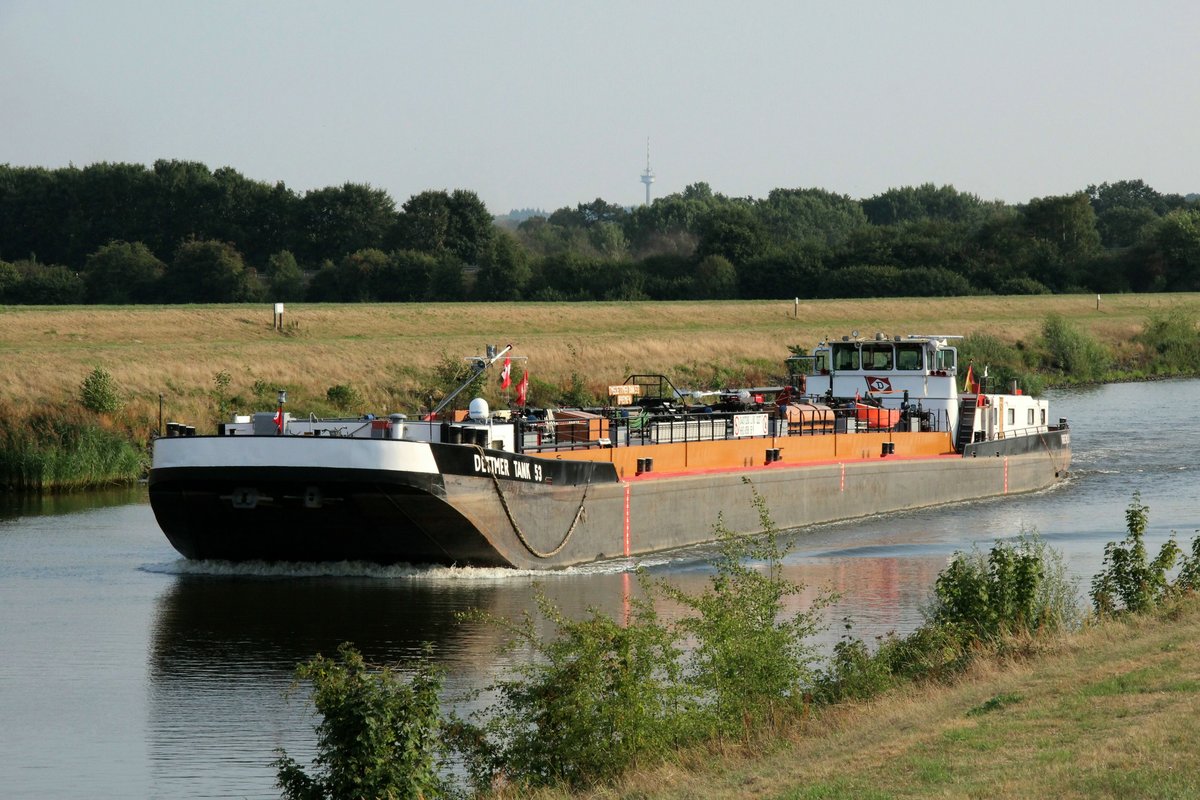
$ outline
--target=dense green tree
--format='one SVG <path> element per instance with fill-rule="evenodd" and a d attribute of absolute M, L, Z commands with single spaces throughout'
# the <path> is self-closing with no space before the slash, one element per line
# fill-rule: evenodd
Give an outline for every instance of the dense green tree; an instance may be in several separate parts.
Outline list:
<path fill-rule="evenodd" d="M 15 303 L 15 291 L 21 280 L 21 276 L 15 265 L 0 260 L 0 303 Z"/>
<path fill-rule="evenodd" d="M 243 301 L 253 299 L 253 286 L 240 253 L 230 244 L 211 240 L 190 240 L 180 245 L 164 274 L 165 298 L 171 302 L 192 303 L 218 303 Z"/>
<path fill-rule="evenodd" d="M 526 284 L 531 276 L 528 255 L 514 236 L 505 231 L 498 230 L 494 233 L 491 250 L 481 264 L 476 283 L 476 296 L 484 300 L 517 300 L 521 298 Z"/>
<path fill-rule="evenodd" d="M 337 264 L 337 272 L 338 300 L 345 302 L 364 302 L 378 299 L 375 292 L 379 274 L 386 269 L 389 259 L 383 251 L 374 248 L 361 250 L 343 257 Z"/>
<path fill-rule="evenodd" d="M 1141 231 L 1151 222 L 1172 210 L 1184 207 L 1187 202 L 1178 195 L 1162 195 L 1139 179 L 1091 185 L 1086 190 L 1091 204 L 1097 216 L 1097 226 L 1105 247 L 1127 247 L 1136 243 Z"/>
<path fill-rule="evenodd" d="M 437 259 L 430 273 L 428 288 L 426 295 L 428 300 L 447 302 L 460 301 L 465 299 L 465 276 L 462 262 L 452 254 L 446 254 Z"/>
<path fill-rule="evenodd" d="M 1097 215 L 1097 229 L 1100 235 L 1102 244 L 1106 247 L 1126 247 L 1136 244 L 1145 229 L 1159 218 L 1152 209 L 1145 207 L 1134 207 L 1118 206 L 1104 210 Z"/>
<path fill-rule="evenodd" d="M 1175 210 L 1169 213 L 1153 226 L 1141 248 L 1142 262 L 1145 266 L 1142 287 L 1170 291 L 1200 291 L 1200 211 Z"/>
<path fill-rule="evenodd" d="M 429 297 L 432 278 L 438 267 L 438 258 L 430 254 L 411 250 L 399 250 L 389 253 L 386 265 L 377 272 L 375 294 L 378 300 L 392 302 L 399 301 L 410 302 L 423 300 Z"/>
<path fill-rule="evenodd" d="M 695 291 L 695 260 L 691 257 L 679 255 L 653 255 L 642 260 L 639 265 L 642 276 L 642 288 L 649 299 L 660 300 L 667 300 L 693 296 Z"/>
<path fill-rule="evenodd" d="M 493 227 L 492 218 L 486 207 L 473 191 L 455 190 L 449 193 L 443 190 L 422 192 L 409 198 L 404 204 L 396 229 L 396 239 L 399 247 L 439 255 L 450 253 L 462 264 L 477 265 L 487 252 L 490 245 Z"/>
<path fill-rule="evenodd" d="M 843 195 L 839 195 L 820 189 L 773 189 L 766 199 L 755 204 L 754 211 L 767 237 L 777 245 L 814 239 L 832 245 L 842 242 L 855 230 L 868 224 L 860 202 Z"/>
<path fill-rule="evenodd" d="M 59 265 L 49 265 L 30 260 L 23 260 L 13 264 L 21 278 L 10 291 L 12 302 L 20 304 L 49 305 L 79 304 L 84 301 L 85 288 L 82 278 L 74 271 Z"/>
<path fill-rule="evenodd" d="M 713 255 L 720 256 L 735 264 L 744 263 L 764 253 L 768 245 L 762 226 L 750 208 L 744 205 L 729 204 L 709 214 L 701 224 L 697 254 L 702 257 Z"/>
<path fill-rule="evenodd" d="M 1097 215 L 1116 208 L 1139 208 L 1151 210 L 1156 216 L 1161 216 L 1172 210 L 1186 206 L 1186 200 L 1178 194 L 1163 195 L 1139 179 L 1118 181 L 1113 183 L 1105 182 L 1099 185 L 1089 185 L 1085 191 Z"/>
<path fill-rule="evenodd" d="M 465 265 L 478 265 L 489 251 L 494 227 L 491 214 L 476 193 L 468 190 L 457 189 L 449 194 L 450 221 L 447 246 L 450 252 Z"/>
<path fill-rule="evenodd" d="M 1086 263 L 1100 254 L 1100 237 L 1096 225 L 1096 216 L 1088 197 L 1081 192 L 1070 196 L 1034 198 L 1022 209 L 1025 231 L 1037 242 L 1044 243 L 1049 248 L 1034 266 L 1042 281 L 1057 291 L 1077 287 Z"/>
<path fill-rule="evenodd" d="M 728 260 L 718 255 L 708 255 L 696 265 L 693 296 L 699 299 L 728 299 L 736 297 L 738 277 L 736 269 Z"/>
<path fill-rule="evenodd" d="M 742 298 L 786 298 L 791 297 L 812 298 L 822 296 L 830 250 L 823 244 L 815 240 L 783 250 L 777 250 L 742 265 L 737 265 L 739 293 Z"/>
<path fill-rule="evenodd" d="M 728 199 L 713 193 L 707 183 L 690 184 L 683 192 L 670 195 L 634 209 L 625 220 L 625 233 L 633 252 L 642 256 L 661 254 L 691 255 L 696 249 L 703 220 L 716 208 L 728 204 Z"/>
<path fill-rule="evenodd" d="M 268 257 L 266 268 L 267 291 L 272 302 L 296 301 L 304 299 L 307 290 L 304 274 L 294 256 L 289 250 L 282 250 Z"/>
<path fill-rule="evenodd" d="M 910 186 L 893 188 L 861 202 L 867 219 L 874 225 L 890 225 L 928 220 L 942 220 L 952 222 L 974 222 L 996 207 L 996 203 L 985 203 L 976 195 L 958 191 L 952 185 L 936 186 L 931 182 L 916 187 Z"/>
<path fill-rule="evenodd" d="M 114 241 L 102 247 L 87 258 L 83 274 L 87 301 L 91 303 L 120 304 L 153 302 L 158 299 L 160 292 L 160 282 L 166 267 L 142 242 Z"/>
<path fill-rule="evenodd" d="M 396 213 L 393 200 L 385 191 L 363 184 L 347 183 L 340 187 L 328 187 L 307 192 L 301 200 L 299 211 L 300 228 L 306 232 L 301 258 L 308 262 L 317 262 L 327 258 L 335 260 L 359 250 L 385 247 L 386 240 L 396 223 Z"/>

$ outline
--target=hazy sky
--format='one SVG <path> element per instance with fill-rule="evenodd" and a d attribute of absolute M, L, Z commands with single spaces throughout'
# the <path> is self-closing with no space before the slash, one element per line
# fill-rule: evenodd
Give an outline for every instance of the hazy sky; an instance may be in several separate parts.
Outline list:
<path fill-rule="evenodd" d="M 555 208 L 595 199 L 630 205 L 642 202 L 647 136 L 659 197 L 701 180 L 727 195 L 765 196 L 774 187 L 817 187 L 864 198 L 894 186 L 932 182 L 1011 202 L 1080 190 L 1089 184 L 1139 177 L 1161 192 L 1200 192 L 1200 0 L 1120 2 L 972 2 L 575 2 L 312 2 L 165 0 L 0 0 L 0 163 L 54 167 L 112 161 L 150 164 L 160 158 L 195 160 L 302 191 L 353 180 L 386 189 L 399 204 L 422 189 L 474 189 L 495 214 L 519 207 Z"/>

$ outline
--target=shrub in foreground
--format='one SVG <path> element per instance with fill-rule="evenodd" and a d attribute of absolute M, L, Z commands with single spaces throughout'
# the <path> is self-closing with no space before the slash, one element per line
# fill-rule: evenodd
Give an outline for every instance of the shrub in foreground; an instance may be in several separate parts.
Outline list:
<path fill-rule="evenodd" d="M 623 624 L 593 608 L 584 620 L 569 620 L 540 593 L 537 599 L 540 616 L 554 625 L 554 634 L 547 638 L 538 632 L 536 619 L 528 613 L 519 625 L 486 615 L 473 616 L 504 628 L 510 637 L 509 648 L 517 647 L 535 656 L 490 688 L 499 698 L 470 721 L 455 720 L 450 736 L 477 788 L 484 789 L 500 778 L 528 785 L 566 784 L 580 788 L 620 773 L 638 757 L 661 751 L 680 742 L 678 727 L 673 722 L 680 705 L 678 634 L 660 622 L 650 601 L 631 600 L 630 618 Z"/>
<path fill-rule="evenodd" d="M 1098 615 L 1109 615 L 1122 611 L 1136 613 L 1146 612 L 1158 605 L 1173 589 L 1166 574 L 1174 567 L 1182 552 L 1174 537 L 1165 542 L 1155 558 L 1150 560 L 1144 543 L 1144 536 L 1148 521 L 1148 507 L 1141 502 L 1140 493 L 1136 492 L 1126 511 L 1127 535 L 1121 542 L 1111 542 L 1106 545 L 1101 572 L 1093 578 L 1091 594 L 1094 609 Z M 1185 573 L 1185 579 L 1197 570 L 1189 569 Z M 1193 551 L 1195 557 L 1197 545 L 1194 541 Z"/>
<path fill-rule="evenodd" d="M 407 682 L 390 669 L 369 669 L 361 655 L 348 644 L 341 645 L 336 660 L 319 656 L 297 668 L 297 679 L 312 681 L 313 703 L 323 719 L 316 727 L 319 751 L 313 763 L 314 774 L 310 775 L 281 748 L 276 762 L 277 782 L 287 800 L 309 800 L 315 798 L 393 798 L 400 800 L 442 797 L 448 789 L 439 772 L 439 756 L 441 719 L 438 697 L 442 684 L 441 673 L 423 662 L 412 679 Z"/>

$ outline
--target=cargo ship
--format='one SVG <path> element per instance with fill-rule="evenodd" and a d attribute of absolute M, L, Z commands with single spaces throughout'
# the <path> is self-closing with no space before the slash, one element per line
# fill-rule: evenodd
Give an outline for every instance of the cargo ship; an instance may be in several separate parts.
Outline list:
<path fill-rule="evenodd" d="M 1066 477 L 1071 460 L 1070 431 L 1065 418 L 1051 423 L 1048 402 L 1015 389 L 994 393 L 972 364 L 960 369 L 954 335 L 859 336 L 856 332 L 786 359 L 787 377 L 780 385 L 683 392 L 662 375 L 631 375 L 608 387 L 608 402 L 596 408 L 492 408 L 478 397 L 465 410 L 449 411 L 451 400 L 503 358 L 508 379 L 512 346 L 471 359 L 471 376 L 440 405 L 424 414 L 344 419 L 294 418 L 281 391 L 276 410 L 235 417 L 209 436 L 173 422 L 154 443 L 148 495 L 158 523 L 174 547 L 186 558 L 240 561 L 355 561 L 551 569 L 608 559 L 637 557 L 712 541 L 719 514 L 726 529 L 753 535 L 762 527 L 751 490 L 760 493 L 779 529 L 1043 489 Z"/>

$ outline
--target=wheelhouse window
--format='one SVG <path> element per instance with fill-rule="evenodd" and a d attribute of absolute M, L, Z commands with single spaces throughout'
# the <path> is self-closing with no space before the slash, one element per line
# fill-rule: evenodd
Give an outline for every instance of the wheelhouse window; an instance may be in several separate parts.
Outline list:
<path fill-rule="evenodd" d="M 880 371 L 892 371 L 894 362 L 894 347 L 890 344 L 863 344 L 862 349 L 862 361 L 864 369 Z"/>
<path fill-rule="evenodd" d="M 946 348 L 940 349 L 936 352 L 934 369 L 942 371 L 954 372 L 956 368 L 956 348 Z"/>
<path fill-rule="evenodd" d="M 896 366 L 898 370 L 921 370 L 923 366 L 922 360 L 923 346 L 917 343 L 906 343 L 896 345 Z"/>
<path fill-rule="evenodd" d="M 833 368 L 838 371 L 847 370 L 860 370 L 859 349 L 856 344 L 835 344 L 833 347 Z"/>

